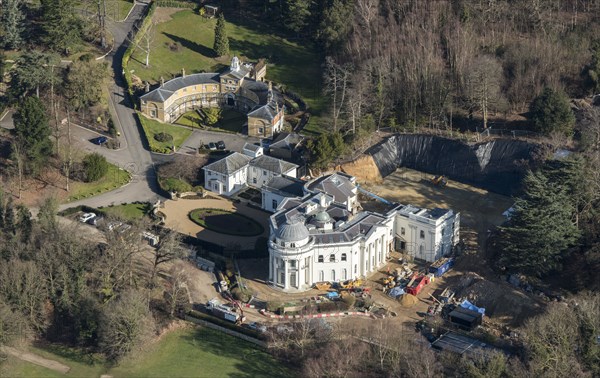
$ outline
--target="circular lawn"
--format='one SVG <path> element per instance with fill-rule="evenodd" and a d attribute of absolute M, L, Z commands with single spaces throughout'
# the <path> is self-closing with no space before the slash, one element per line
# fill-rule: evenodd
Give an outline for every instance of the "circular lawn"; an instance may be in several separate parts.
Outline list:
<path fill-rule="evenodd" d="M 242 236 L 257 236 L 262 234 L 264 230 L 263 226 L 252 219 L 243 215 L 225 210 L 209 208 L 201 208 L 190 211 L 189 217 L 192 221 L 208 230 L 224 234 Z"/>

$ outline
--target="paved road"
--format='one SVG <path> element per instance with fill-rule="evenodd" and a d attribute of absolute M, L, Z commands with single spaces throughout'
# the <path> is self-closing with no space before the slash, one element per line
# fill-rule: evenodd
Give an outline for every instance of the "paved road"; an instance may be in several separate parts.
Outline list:
<path fill-rule="evenodd" d="M 194 130 L 193 134 L 181 145 L 178 152 L 181 153 L 186 154 L 195 152 L 201 144 L 207 144 L 211 142 L 223 141 L 226 145 L 227 150 L 241 152 L 244 144 L 247 143 L 253 144 L 261 141 L 259 138 L 249 137 L 244 135 L 232 134 L 203 130 Z"/>
<path fill-rule="evenodd" d="M 121 132 L 120 140 L 122 148 L 116 151 L 98 147 L 96 151 L 101 153 L 111 162 L 125 169 L 132 174 L 132 182 L 126 186 L 104 194 L 83 200 L 62 205 L 60 209 L 84 204 L 96 207 L 135 201 L 154 201 L 161 198 L 156 179 L 154 165 L 165 160 L 159 156 L 154 157 L 143 144 L 142 131 L 136 120 L 134 111 L 126 95 L 125 84 L 122 79 L 122 70 L 121 61 L 124 53 L 127 48 L 127 35 L 133 28 L 134 22 L 142 17 L 146 4 L 137 2 L 125 22 L 107 22 L 108 27 L 114 38 L 115 43 L 113 51 L 106 57 L 113 70 L 115 82 L 110 88 L 109 109 L 117 127 Z M 96 150 L 96 147 L 88 146 L 92 150 Z"/>

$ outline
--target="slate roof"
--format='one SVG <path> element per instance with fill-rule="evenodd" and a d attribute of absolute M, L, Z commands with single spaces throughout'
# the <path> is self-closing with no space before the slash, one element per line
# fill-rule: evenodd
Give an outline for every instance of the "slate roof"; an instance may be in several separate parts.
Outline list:
<path fill-rule="evenodd" d="M 273 172 L 279 174 L 285 174 L 291 170 L 298 167 L 298 165 L 268 156 L 263 155 L 250 160 L 250 166 L 259 168 Z"/>
<path fill-rule="evenodd" d="M 249 143 L 245 143 L 243 147 L 243 150 L 247 150 L 249 151 L 256 152 L 263 147 L 253 144 Z"/>
<path fill-rule="evenodd" d="M 273 120 L 278 113 L 282 111 L 282 107 L 278 107 L 274 100 L 264 105 L 258 107 L 248 113 L 249 117 L 261 118 L 262 119 Z"/>
<path fill-rule="evenodd" d="M 296 133 L 281 133 L 269 147 L 273 149 L 274 148 L 291 150 L 304 139 L 302 136 Z"/>
<path fill-rule="evenodd" d="M 333 230 L 325 230 L 317 228 L 313 226 L 308 226 L 309 234 L 314 237 L 315 244 L 328 244 L 344 242 L 349 242 L 359 237 L 364 237 L 371 232 L 372 229 L 388 219 L 387 217 L 379 214 L 368 212 L 361 212 L 352 218 L 351 214 L 347 211 L 345 207 L 336 203 L 332 203 L 326 208 L 316 206 L 314 210 L 307 214 L 305 210 L 307 204 L 320 204 L 319 197 L 325 195 L 331 198 L 331 196 L 323 193 L 317 193 L 301 199 L 297 198 L 291 198 L 282 203 L 279 211 L 271 216 L 270 220 L 274 230 L 292 221 L 297 221 L 303 219 L 304 224 L 309 224 L 315 215 L 325 211 L 335 224 Z"/>
<path fill-rule="evenodd" d="M 231 70 L 231 68 L 229 68 L 220 76 L 224 77 L 231 76 L 239 80 L 245 77 L 250 73 L 250 69 L 248 69 L 242 65 L 240 65 L 240 69 L 236 71 L 237 70 Z"/>
<path fill-rule="evenodd" d="M 267 191 L 275 193 L 285 197 L 302 197 L 304 194 L 303 188 L 304 182 L 301 180 L 289 177 L 279 176 L 275 176 L 262 187 Z"/>
<path fill-rule="evenodd" d="M 235 172 L 247 166 L 251 158 L 237 152 L 235 152 L 215 162 L 210 164 L 206 165 L 203 169 L 212 171 L 227 175 Z"/>
<path fill-rule="evenodd" d="M 342 173 L 337 172 L 330 175 L 319 178 L 308 184 L 308 190 L 313 191 L 320 191 L 328 194 L 334 197 L 334 201 L 341 203 L 346 203 L 349 197 L 352 197 L 356 195 L 353 191 L 357 188 L 350 176 Z"/>
<path fill-rule="evenodd" d="M 149 92 L 140 97 L 143 100 L 149 101 L 164 102 L 176 91 L 182 88 L 195 85 L 208 84 L 219 84 L 219 73 L 198 73 L 175 78 L 164 83 L 164 85 Z"/>

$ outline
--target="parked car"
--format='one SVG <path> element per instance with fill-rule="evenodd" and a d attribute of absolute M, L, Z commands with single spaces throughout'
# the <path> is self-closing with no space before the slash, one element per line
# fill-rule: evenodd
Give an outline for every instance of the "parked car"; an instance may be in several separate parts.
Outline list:
<path fill-rule="evenodd" d="M 95 138 L 91 139 L 91 142 L 97 145 L 101 145 L 106 143 L 108 139 L 108 138 L 104 136 L 102 136 Z"/>
<path fill-rule="evenodd" d="M 97 214 L 89 212 L 91 213 L 85 213 L 79 217 L 79 221 L 85 223 L 87 223 L 96 217 L 96 215 Z"/>
<path fill-rule="evenodd" d="M 224 150 L 226 149 L 226 145 L 225 145 L 224 141 L 218 141 L 216 144 L 218 149 L 220 150 Z"/>
<path fill-rule="evenodd" d="M 210 142 L 208 145 L 208 149 L 212 151 L 217 150 L 217 146 L 214 142 Z"/>

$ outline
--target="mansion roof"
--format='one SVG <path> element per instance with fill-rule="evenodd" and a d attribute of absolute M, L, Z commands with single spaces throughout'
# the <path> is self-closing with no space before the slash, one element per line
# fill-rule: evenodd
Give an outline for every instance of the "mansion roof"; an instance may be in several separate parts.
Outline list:
<path fill-rule="evenodd" d="M 292 163 L 265 155 L 262 155 L 253 159 L 249 163 L 251 167 L 255 167 L 279 174 L 285 174 L 294 169 L 298 167 L 297 165 Z"/>
<path fill-rule="evenodd" d="M 187 87 L 195 85 L 210 84 L 216 85 L 220 83 L 218 73 L 198 73 L 179 77 L 172 79 L 164 83 L 164 85 L 149 92 L 140 97 L 143 100 L 147 101 L 164 102 L 178 90 Z"/>
<path fill-rule="evenodd" d="M 206 165 L 203 169 L 213 171 L 219 173 L 228 175 L 233 173 L 247 166 L 247 165 L 251 158 L 238 152 L 234 152 L 224 158 L 210 164 Z"/>
<path fill-rule="evenodd" d="M 287 199 L 281 206 L 280 211 L 271 217 L 271 223 L 275 233 L 281 227 L 291 223 L 301 221 L 306 225 L 310 235 L 314 238 L 315 244 L 328 244 L 350 242 L 359 237 L 365 237 L 376 227 L 380 225 L 389 218 L 383 215 L 369 212 L 361 212 L 354 216 L 343 206 L 332 201 L 332 197 L 324 193 L 317 193 L 301 198 Z M 332 224 L 329 229 L 319 227 L 318 217 L 323 217 L 323 213 L 327 213 Z M 323 206 L 323 202 L 327 203 Z"/>

